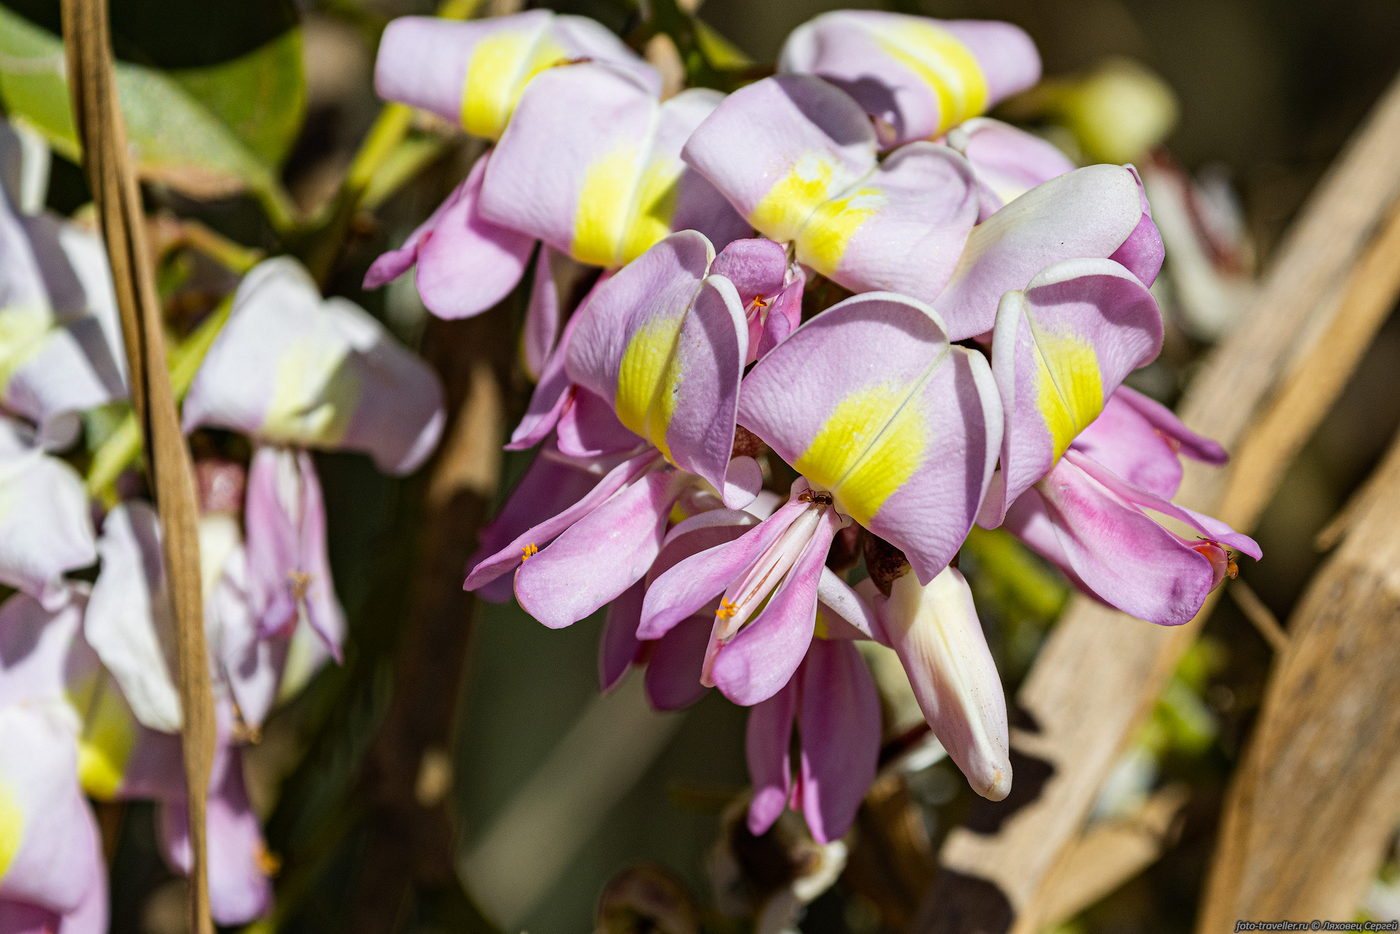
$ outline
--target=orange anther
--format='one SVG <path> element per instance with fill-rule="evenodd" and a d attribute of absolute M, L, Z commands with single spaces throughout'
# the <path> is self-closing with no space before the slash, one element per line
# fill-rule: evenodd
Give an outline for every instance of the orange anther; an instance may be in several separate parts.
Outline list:
<path fill-rule="evenodd" d="M 539 548 L 533 543 L 525 545 L 522 551 L 522 561 L 526 561 L 530 558 L 539 553 Z"/>
<path fill-rule="evenodd" d="M 294 600 L 299 602 L 305 599 L 312 581 L 312 575 L 303 571 L 293 570 L 288 572 L 288 579 L 291 586 Z"/>
<path fill-rule="evenodd" d="M 731 618 L 738 612 L 738 606 L 728 599 L 723 599 L 721 604 L 715 614 L 718 619 L 726 620 Z"/>

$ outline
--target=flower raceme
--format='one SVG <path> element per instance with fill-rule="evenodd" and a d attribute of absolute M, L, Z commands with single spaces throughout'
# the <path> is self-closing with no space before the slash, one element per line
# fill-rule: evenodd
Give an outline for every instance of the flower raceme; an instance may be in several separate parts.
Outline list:
<path fill-rule="evenodd" d="M 1175 503 L 1183 455 L 1218 464 L 1225 453 L 1124 383 L 1160 352 L 1163 324 L 1150 290 L 1164 256 L 1138 174 L 1130 165 L 1076 165 L 1048 143 L 984 112 L 1039 79 L 1039 56 L 1016 26 L 852 11 L 823 14 L 787 39 L 776 74 L 727 94 L 692 88 L 663 100 L 657 72 L 595 22 L 538 11 L 469 24 L 408 17 L 386 29 L 375 71 L 379 91 L 493 143 L 443 205 L 365 277 L 378 286 L 413 267 L 424 304 L 443 318 L 481 314 L 515 289 L 534 263 L 523 344 L 537 392 L 510 446 L 541 450 L 484 540 L 465 584 L 495 598 L 507 588 L 546 626 L 564 627 L 607 607 L 599 676 L 609 686 L 640 664 L 656 707 L 684 707 L 712 688 L 751 710 L 745 748 L 754 786 L 747 826 L 761 834 L 790 806 L 823 843 L 845 834 L 875 773 L 881 705 L 860 642 L 894 650 L 930 727 L 976 792 L 1000 800 L 1011 786 L 1005 697 L 957 555 L 972 525 L 1005 526 L 1096 598 L 1162 625 L 1187 620 L 1255 542 Z M 18 589 L 0 608 L 0 747 L 34 751 L 0 760 L 0 918 L 67 931 L 100 930 L 107 897 L 87 795 L 160 801 L 165 852 L 175 867 L 189 864 L 174 736 L 182 715 L 173 686 L 154 517 L 137 499 L 96 514 L 63 451 L 77 440 L 78 415 L 124 395 L 105 274 L 90 241 L 45 215 L 19 212 L 8 160 L 0 164 L 0 582 Z M 204 512 L 200 534 L 220 737 L 210 815 L 216 916 L 233 924 L 261 913 L 269 896 L 239 748 L 310 670 L 338 654 L 346 632 L 328 561 L 325 509 L 311 451 L 359 450 L 389 474 L 413 471 L 435 446 L 445 417 L 436 377 L 358 307 L 322 296 L 292 260 L 278 259 L 248 274 L 184 404 L 185 427 L 237 431 L 254 446 L 232 495 Z M 903 554 L 899 570 L 855 566 L 859 542 Z M 564 298 L 570 266 L 596 269 L 576 308 Z M 95 585 L 69 578 L 98 562 Z M 70 871 L 53 871 L 59 843 Z"/>
<path fill-rule="evenodd" d="M 519 83 L 482 100 L 514 106 L 485 169 L 479 164 L 460 195 L 469 212 L 450 206 L 415 236 L 423 286 L 425 246 L 464 229 L 447 211 L 543 243 L 531 298 L 526 334 L 540 382 L 510 448 L 542 446 L 538 459 L 487 534 L 465 584 L 497 598 L 508 574 L 521 605 L 548 626 L 566 626 L 611 603 L 600 651 L 600 681 L 611 687 L 632 664 L 646 665 L 648 694 L 659 707 L 683 706 L 711 686 L 752 709 L 748 753 L 756 788 L 749 825 L 759 833 L 791 804 L 824 841 L 845 832 L 868 777 L 863 753 L 843 776 L 831 771 L 823 722 L 864 750 L 878 731 L 862 702 L 836 725 L 822 687 L 864 698 L 853 641 L 876 640 L 897 652 L 929 725 L 979 794 L 1004 798 L 1011 783 L 1004 698 L 966 581 L 953 564 L 971 525 L 1006 525 L 1093 595 L 1151 621 L 1180 622 L 1230 568 L 1229 547 L 1257 556 L 1252 540 L 1171 503 L 1179 451 L 1218 463 L 1222 453 L 1122 383 L 1160 352 L 1163 322 L 1149 289 L 1163 262 L 1162 244 L 1133 166 L 1077 166 L 1046 141 L 981 114 L 1039 77 L 1039 60 L 1024 33 L 1007 23 L 939 22 L 893 14 L 843 11 L 820 16 L 788 38 L 778 73 L 726 95 L 689 91 L 660 104 L 644 73 L 603 53 L 589 63 L 544 68 L 528 42 L 502 74 Z M 852 590 L 835 543 L 860 535 L 900 553 L 900 572 Z M 560 305 L 550 276 L 559 256 L 607 270 L 573 313 Z M 1184 519 L 1206 537 L 1194 543 L 1158 525 L 1144 510 Z M 452 117 L 466 65 L 451 76 L 431 108 Z M 795 782 L 787 748 L 797 723 L 803 757 Z M 831 294 L 831 283 L 856 294 L 825 307 L 804 297 Z M 505 267 L 511 285 L 523 273 L 528 244 Z M 470 279 L 475 259 L 459 250 L 451 269 Z M 399 53 L 386 45 L 381 68 L 408 68 Z M 1132 542 L 1131 574 L 1111 568 Z"/>

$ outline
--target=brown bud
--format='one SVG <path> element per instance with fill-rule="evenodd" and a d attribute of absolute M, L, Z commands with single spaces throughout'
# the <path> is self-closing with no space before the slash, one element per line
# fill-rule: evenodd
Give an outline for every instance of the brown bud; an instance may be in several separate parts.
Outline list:
<path fill-rule="evenodd" d="M 757 458 L 766 448 L 764 442 L 756 435 L 742 426 L 736 425 L 732 453 L 731 457 L 746 456 Z"/>
<path fill-rule="evenodd" d="M 698 934 L 701 929 L 698 909 L 694 899 L 683 882 L 665 868 L 653 863 L 643 863 L 623 870 L 609 881 L 599 899 L 595 934 L 639 934 L 646 931 L 661 934 Z"/>
<path fill-rule="evenodd" d="M 891 544 L 880 538 L 867 532 L 864 538 L 864 555 L 868 572 L 872 580 L 884 595 L 889 596 L 894 581 L 910 572 L 911 568 L 903 552 Z"/>

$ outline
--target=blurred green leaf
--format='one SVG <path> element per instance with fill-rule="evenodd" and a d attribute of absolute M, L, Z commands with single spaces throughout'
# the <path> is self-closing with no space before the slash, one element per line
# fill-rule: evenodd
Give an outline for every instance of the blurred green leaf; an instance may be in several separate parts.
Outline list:
<path fill-rule="evenodd" d="M 292 210 L 278 180 L 278 168 L 297 136 L 305 111 L 305 86 L 300 33 L 292 7 L 282 0 L 207 0 L 198 4 L 120 3 L 112 25 L 118 58 L 117 85 L 130 139 L 142 178 L 164 184 L 195 198 L 216 198 L 250 190 L 261 199 L 275 222 L 287 222 Z M 76 161 L 78 152 L 65 76 L 65 60 L 55 3 L 8 0 L 0 8 L 0 105 L 41 132 L 57 151 Z"/>

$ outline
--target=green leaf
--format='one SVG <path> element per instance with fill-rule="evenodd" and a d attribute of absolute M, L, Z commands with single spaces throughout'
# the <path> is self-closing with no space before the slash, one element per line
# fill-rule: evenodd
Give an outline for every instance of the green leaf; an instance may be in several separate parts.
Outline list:
<path fill-rule="evenodd" d="M 112 21 L 117 58 L 117 86 L 140 176 L 198 198 L 216 198 L 250 190 L 261 199 L 276 223 L 288 220 L 292 211 L 278 179 L 278 170 L 297 135 L 305 112 L 305 87 L 300 36 L 293 9 L 283 0 L 202 0 L 198 3 L 120 3 Z M 0 8 L 0 105 L 44 135 L 54 149 L 73 160 L 79 155 L 72 119 L 56 5 L 35 0 L 7 0 Z"/>

